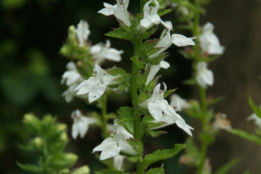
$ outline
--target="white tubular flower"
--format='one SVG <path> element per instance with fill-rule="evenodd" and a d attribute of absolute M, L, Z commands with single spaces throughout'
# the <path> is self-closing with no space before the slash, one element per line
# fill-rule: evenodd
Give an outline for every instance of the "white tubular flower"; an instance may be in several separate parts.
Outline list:
<path fill-rule="evenodd" d="M 74 111 L 71 115 L 71 116 L 74 121 L 73 125 L 72 126 L 72 135 L 73 139 L 76 139 L 78 135 L 79 134 L 81 138 L 83 138 L 87 132 L 88 130 L 89 125 L 97 122 L 97 119 L 92 117 L 87 117 L 83 116 L 81 112 L 78 110 Z"/>
<path fill-rule="evenodd" d="M 135 151 L 133 149 L 131 145 L 129 145 L 126 139 L 133 138 L 133 135 L 129 134 L 122 126 L 117 125 L 117 124 L 115 121 L 114 130 L 116 133 L 112 138 L 110 137 L 106 139 L 99 145 L 93 149 L 93 153 L 98 151 L 102 151 L 101 155 L 100 156 L 100 160 L 104 160 L 109 158 L 117 156 L 120 152 L 121 151 L 128 154 L 132 155 L 136 155 L 139 154 Z"/>
<path fill-rule="evenodd" d="M 139 103 L 139 107 L 146 109 L 147 108 L 154 119 L 153 123 L 158 123 L 162 122 L 166 123 L 160 126 L 154 127 L 153 126 L 152 130 L 157 129 L 176 123 L 178 127 L 179 127 L 185 131 L 187 133 L 192 136 L 191 129 L 193 130 L 193 128 L 186 124 L 184 120 L 180 115 L 176 113 L 174 109 L 168 104 L 167 100 L 164 99 L 164 93 L 166 90 L 166 86 L 163 82 L 165 90 L 161 92 L 160 88 L 160 84 L 159 84 L 155 87 L 152 95 L 151 98 L 140 104 Z"/>
<path fill-rule="evenodd" d="M 231 131 L 231 124 L 229 120 L 227 120 L 227 115 L 223 113 L 217 113 L 215 116 L 214 122 L 212 124 L 212 129 L 215 131 L 217 131 L 221 129 L 229 131 L 230 129 Z"/>
<path fill-rule="evenodd" d="M 253 120 L 255 122 L 256 126 L 258 126 L 260 129 L 261 125 L 261 118 L 260 118 L 254 113 L 252 114 L 251 115 L 247 117 L 247 121 Z"/>
<path fill-rule="evenodd" d="M 85 42 L 86 42 L 88 37 L 90 33 L 89 26 L 87 22 L 83 20 L 82 20 L 78 23 L 77 27 L 76 31 L 75 29 L 77 37 L 79 41 L 79 47 L 83 47 L 84 43 Z"/>
<path fill-rule="evenodd" d="M 90 103 L 100 98 L 104 93 L 108 85 L 115 85 L 120 83 L 115 80 L 121 76 L 122 75 L 113 76 L 109 74 L 105 71 L 97 64 L 94 67 L 94 75 L 96 76 L 91 77 L 87 80 L 84 81 L 77 86 L 75 90 L 78 90 L 77 95 L 87 94 L 88 92 L 88 99 Z"/>
<path fill-rule="evenodd" d="M 65 101 L 68 103 L 72 101 L 73 97 L 77 94 L 76 93 L 75 89 L 77 85 L 77 84 L 74 85 L 69 86 L 69 88 L 65 91 L 62 93 L 62 97 L 65 97 Z"/>
<path fill-rule="evenodd" d="M 77 71 L 77 69 L 74 63 L 75 62 L 68 62 L 66 66 L 68 70 L 68 71 L 65 72 L 62 76 L 61 84 L 62 82 L 63 84 L 66 80 L 66 85 L 69 86 L 73 84 L 81 82 L 83 80 L 81 76 Z"/>
<path fill-rule="evenodd" d="M 202 61 L 197 64 L 197 73 L 196 80 L 199 85 L 204 88 L 207 88 L 207 85 L 212 86 L 214 82 L 213 72 L 211 70 L 207 69 L 207 65 L 206 62 L 202 62 Z"/>
<path fill-rule="evenodd" d="M 146 85 L 149 84 L 149 83 L 155 76 L 160 69 L 160 68 L 164 68 L 165 69 L 169 68 L 169 66 L 170 66 L 168 62 L 162 60 L 159 65 L 151 65 L 150 70 L 150 71 L 147 78 Z"/>
<path fill-rule="evenodd" d="M 104 3 L 105 8 L 104 8 L 97 12 L 105 15 L 107 16 L 112 15 L 113 15 L 118 19 L 122 21 L 126 26 L 130 27 L 131 25 L 129 17 L 129 12 L 128 14 L 127 8 L 129 4 L 129 0 L 117 0 L 117 4 L 116 5 L 112 5 L 107 3 Z"/>
<path fill-rule="evenodd" d="M 172 37 L 170 34 L 170 30 L 172 30 L 173 29 L 172 24 L 170 21 L 164 22 L 164 24 L 166 28 L 162 33 L 160 37 L 160 41 L 155 45 L 155 48 L 161 48 L 160 50 L 155 53 L 152 54 L 148 57 L 151 58 L 151 59 L 156 57 L 160 54 L 166 50 L 173 44 L 180 47 L 186 46 L 195 45 L 195 44 L 193 40 L 195 38 L 188 38 L 182 35 L 178 34 L 172 34 Z"/>
<path fill-rule="evenodd" d="M 224 47 L 220 45 L 219 40 L 215 34 L 213 32 L 214 28 L 213 24 L 212 24 L 208 22 L 208 23 L 204 25 L 203 29 L 202 34 L 199 38 L 201 48 L 202 48 L 203 53 L 206 53 L 210 55 L 219 55 L 224 53 Z"/>
<path fill-rule="evenodd" d="M 175 108 L 176 111 L 189 108 L 190 106 L 189 102 L 188 104 L 186 100 L 181 98 L 180 96 L 176 94 L 172 94 L 170 98 L 171 103 L 170 104 L 171 107 Z"/>
<path fill-rule="evenodd" d="M 147 29 L 151 27 L 151 26 L 155 24 L 156 25 L 160 24 L 158 23 L 163 23 L 163 22 L 160 17 L 157 13 L 159 8 L 159 2 L 158 4 L 157 0 L 151 0 L 147 2 L 144 6 L 143 10 L 144 16 L 142 20 L 140 21 L 140 25 L 145 28 Z M 150 2 L 151 3 L 154 2 L 155 2 L 156 6 L 155 7 L 149 6 Z"/>
<path fill-rule="evenodd" d="M 106 59 L 117 62 L 121 61 L 121 55 L 123 52 L 121 49 L 120 51 L 113 48 L 110 48 L 111 44 L 109 40 L 108 41 L 107 39 L 105 47 L 102 43 L 99 43 L 91 47 L 90 52 L 93 56 L 95 61 L 94 60 L 94 64 L 98 64 Z"/>
<path fill-rule="evenodd" d="M 122 171 L 122 168 L 124 160 L 124 156 L 122 156 L 118 154 L 119 155 L 114 156 L 113 161 L 113 165 L 114 169 Z"/>

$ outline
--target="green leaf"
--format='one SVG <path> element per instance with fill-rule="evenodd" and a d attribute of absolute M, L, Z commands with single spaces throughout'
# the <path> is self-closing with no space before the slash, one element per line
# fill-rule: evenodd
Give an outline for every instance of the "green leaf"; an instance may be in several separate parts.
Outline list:
<path fill-rule="evenodd" d="M 169 95 L 175 92 L 177 88 L 169 90 L 167 90 L 164 94 L 164 98 L 168 97 Z"/>
<path fill-rule="evenodd" d="M 84 166 L 83 166 L 79 168 L 72 172 L 72 174 L 89 174 L 90 172 L 90 168 L 86 165 Z"/>
<path fill-rule="evenodd" d="M 235 129 L 233 129 L 229 131 L 231 133 L 241 137 L 250 141 L 252 141 L 260 145 L 261 147 L 261 138 L 258 136 L 254 134 L 249 133 L 241 130 Z"/>
<path fill-rule="evenodd" d="M 143 33 L 143 39 L 147 39 L 153 34 L 154 34 L 157 29 L 158 28 L 154 28 L 152 29 L 147 31 Z"/>
<path fill-rule="evenodd" d="M 142 161 L 143 170 L 146 170 L 148 166 L 158 161 L 170 158 L 174 156 L 180 151 L 186 147 L 186 145 L 184 144 L 175 144 L 173 149 L 169 149 L 159 150 L 156 151 L 151 154 L 146 155 L 144 158 L 143 163 Z"/>
<path fill-rule="evenodd" d="M 24 117 L 23 122 L 26 127 L 28 130 L 29 131 L 32 133 L 37 134 L 37 135 L 41 133 L 41 131 L 42 127 L 41 122 L 37 117 L 32 114 L 25 114 Z"/>
<path fill-rule="evenodd" d="M 59 153 L 52 155 L 52 156 L 50 160 L 50 167 L 52 167 L 52 168 L 61 170 L 62 169 L 72 167 L 77 160 L 78 159 L 77 155 L 76 155 L 72 153 Z"/>
<path fill-rule="evenodd" d="M 97 174 L 124 174 L 122 171 L 114 170 L 104 169 L 106 170 L 102 170 L 98 172 L 94 172 Z M 124 173 L 126 174 L 128 173 Z"/>
<path fill-rule="evenodd" d="M 232 160 L 226 164 L 224 165 L 219 169 L 218 168 L 218 172 L 217 170 L 214 174 L 224 174 L 228 173 L 231 169 L 237 162 L 237 160 L 233 159 L 235 160 Z"/>
<path fill-rule="evenodd" d="M 161 76 L 156 76 L 155 78 L 148 83 L 149 84 L 145 86 L 145 90 L 150 92 L 154 90 L 155 87 L 158 82 L 158 81 Z"/>
<path fill-rule="evenodd" d="M 121 122 L 126 122 L 133 121 L 135 119 L 133 109 L 130 107 L 121 107 L 117 112 L 120 116 L 118 121 L 116 122 L 119 124 L 123 123 Z"/>
<path fill-rule="evenodd" d="M 168 132 L 164 131 L 153 131 L 148 129 L 147 128 L 145 132 L 147 136 L 154 137 L 154 138 L 159 136 L 163 134 L 166 134 Z"/>
<path fill-rule="evenodd" d="M 159 16 L 162 16 L 167 14 L 173 11 L 175 9 L 165 9 L 159 12 L 158 13 Z"/>
<path fill-rule="evenodd" d="M 200 118 L 201 114 L 201 111 L 200 106 L 198 102 L 199 101 L 193 100 L 195 101 L 191 101 L 189 102 L 190 106 L 189 108 L 185 110 L 186 114 L 187 114 L 191 117 L 198 118 Z"/>
<path fill-rule="evenodd" d="M 38 173 L 42 173 L 42 168 L 39 167 L 39 166 L 28 164 L 22 164 L 18 162 L 17 161 L 17 165 L 22 169 L 26 171 Z"/>
<path fill-rule="evenodd" d="M 127 157 L 127 158 L 130 162 L 135 163 L 140 159 L 140 156 L 134 156 L 132 157 Z"/>
<path fill-rule="evenodd" d="M 159 167 L 161 168 L 153 168 L 147 171 L 145 174 L 165 174 L 165 172 L 163 168 L 164 167 Z"/>
<path fill-rule="evenodd" d="M 119 115 L 119 121 L 118 119 L 117 123 L 123 126 L 127 131 L 133 135 L 134 134 L 133 125 L 133 120 L 135 120 L 134 113 L 133 109 L 129 107 L 121 107 L 117 112 Z"/>
<path fill-rule="evenodd" d="M 116 29 L 112 31 L 111 31 L 105 35 L 107 35 L 107 36 L 116 38 L 128 40 L 132 41 L 134 39 L 132 33 L 132 32 L 127 31 L 122 27 L 120 27 Z"/>
<path fill-rule="evenodd" d="M 196 80 L 193 78 L 191 79 L 189 79 L 182 82 L 183 84 L 188 85 L 195 85 L 196 84 Z"/>
<path fill-rule="evenodd" d="M 136 152 L 139 152 L 137 153 L 141 156 L 143 152 L 143 144 L 140 140 L 136 139 L 127 139 L 127 141 L 132 147 Z"/>
<path fill-rule="evenodd" d="M 250 96 L 249 101 L 249 103 L 252 109 L 256 115 L 260 118 L 261 118 L 261 109 L 257 106 L 255 105 Z"/>

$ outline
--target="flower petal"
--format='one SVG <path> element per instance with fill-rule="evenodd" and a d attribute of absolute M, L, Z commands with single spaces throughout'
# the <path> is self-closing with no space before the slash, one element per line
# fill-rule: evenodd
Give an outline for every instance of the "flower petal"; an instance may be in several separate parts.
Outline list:
<path fill-rule="evenodd" d="M 92 87 L 98 83 L 100 82 L 94 77 L 90 77 L 89 79 L 84 81 L 78 85 L 75 89 L 75 91 L 79 90 L 77 93 L 77 95 L 85 94 L 89 92 Z"/>
<path fill-rule="evenodd" d="M 96 85 L 91 88 L 88 95 L 89 102 L 91 103 L 96 100 L 100 98 L 104 93 L 106 89 L 106 85 L 104 84 L 100 84 L 100 83 Z"/>
<path fill-rule="evenodd" d="M 150 113 L 155 120 L 159 121 L 162 117 L 162 111 L 161 107 L 158 103 L 154 103 L 151 102 L 148 104 L 148 108 Z"/>
<path fill-rule="evenodd" d="M 183 46 L 195 45 L 194 40 L 193 42 L 192 38 L 188 38 L 182 35 L 178 34 L 173 34 L 172 37 L 172 42 L 174 45 L 182 47 Z"/>
<path fill-rule="evenodd" d="M 76 139 L 79 132 L 78 131 L 78 127 L 77 123 L 73 123 L 72 128 L 72 135 L 73 139 Z"/>

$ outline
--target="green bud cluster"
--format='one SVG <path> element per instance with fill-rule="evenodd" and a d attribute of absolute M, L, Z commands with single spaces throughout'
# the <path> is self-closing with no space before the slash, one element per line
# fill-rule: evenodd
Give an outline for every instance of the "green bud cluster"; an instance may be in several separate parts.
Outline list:
<path fill-rule="evenodd" d="M 89 166 L 84 166 L 72 172 L 71 173 L 69 169 L 74 165 L 78 158 L 78 156 L 72 153 L 68 153 L 63 150 L 65 146 L 68 142 L 67 133 L 66 134 L 67 128 L 66 124 L 62 123 L 57 123 L 56 118 L 49 115 L 44 116 L 43 120 L 39 120 L 35 115 L 30 113 L 31 114 L 25 114 L 23 121 L 25 127 L 36 136 L 26 144 L 20 146 L 22 149 L 37 152 L 39 155 L 38 165 L 34 164 L 22 164 L 18 162 L 17 163 L 20 168 L 26 171 L 31 172 L 42 174 L 58 174 L 56 173 L 86 174 L 90 173 Z"/>

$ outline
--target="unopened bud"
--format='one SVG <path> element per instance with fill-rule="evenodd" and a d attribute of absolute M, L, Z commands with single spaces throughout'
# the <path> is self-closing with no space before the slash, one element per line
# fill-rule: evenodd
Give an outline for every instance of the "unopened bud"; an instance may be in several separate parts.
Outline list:
<path fill-rule="evenodd" d="M 32 114 L 25 114 L 23 121 L 24 124 L 29 131 L 36 134 L 39 134 L 41 130 L 41 123 L 39 119 Z"/>
<path fill-rule="evenodd" d="M 66 142 L 67 140 L 68 142 L 68 137 L 66 132 L 63 132 L 60 137 L 61 140 Z"/>
<path fill-rule="evenodd" d="M 36 137 L 33 141 L 34 144 L 37 149 L 41 149 L 43 145 L 43 141 L 42 138 L 38 137 Z"/>

